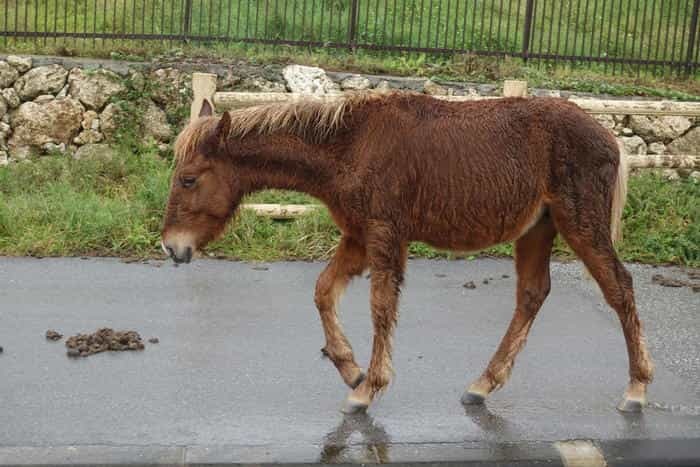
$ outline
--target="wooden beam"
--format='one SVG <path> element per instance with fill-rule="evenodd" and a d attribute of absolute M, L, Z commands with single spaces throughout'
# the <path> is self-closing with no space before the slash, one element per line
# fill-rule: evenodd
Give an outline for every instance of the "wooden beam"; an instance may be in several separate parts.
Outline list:
<path fill-rule="evenodd" d="M 240 207 L 245 210 L 253 210 L 258 216 L 269 217 L 275 219 L 291 219 L 299 217 L 320 208 L 320 205 L 306 205 L 284 204 L 244 204 Z"/>
<path fill-rule="evenodd" d="M 658 168 L 687 169 L 700 169 L 700 156 L 696 155 L 627 155 L 626 157 L 629 168 L 643 169 Z"/>
<path fill-rule="evenodd" d="M 683 169 L 700 169 L 700 156 L 694 155 L 627 155 L 627 161 L 630 169 L 658 169 L 662 168 Z M 285 220 L 298 218 L 323 207 L 318 205 L 278 204 L 243 204 L 240 209 L 254 211 L 258 216 L 267 217 L 278 220 Z"/>
<path fill-rule="evenodd" d="M 319 95 L 312 95 L 296 93 L 254 92 L 215 92 L 216 84 L 216 75 L 196 72 L 193 76 L 193 89 L 195 97 L 192 107 L 192 116 L 196 119 L 203 100 L 209 98 L 214 107 L 222 111 L 258 105 L 306 100 L 331 101 L 342 97 L 342 93 Z M 569 100 L 591 114 L 673 116 L 700 117 L 700 102 L 621 100 L 607 100 L 574 98 Z M 671 168 L 700 169 L 700 156 L 694 155 L 627 155 L 628 166 L 633 169 L 660 168 Z M 297 217 L 319 207 L 314 205 L 296 205 L 259 204 L 243 206 L 254 211 L 260 215 L 280 219 L 287 219 Z M 527 96 L 527 81 L 505 80 L 503 96 Z M 471 96 L 433 96 L 437 99 L 456 102 L 499 98 L 494 96 Z"/>
<path fill-rule="evenodd" d="M 576 99 L 568 99 L 590 114 L 640 115 L 655 116 L 675 116 L 700 117 L 700 102 L 685 102 L 664 100 L 660 101 L 611 100 L 588 99 L 574 98 Z"/>
<path fill-rule="evenodd" d="M 342 93 L 321 95 L 294 93 L 266 92 L 218 92 L 214 94 L 214 106 L 222 111 L 227 110 L 233 110 L 257 105 L 268 104 L 315 100 L 318 101 L 331 101 L 342 97 Z"/>
<path fill-rule="evenodd" d="M 336 100 L 342 97 L 343 93 L 325 94 L 312 94 L 290 93 L 268 92 L 217 92 L 214 96 L 214 103 L 216 108 L 222 111 L 227 110 L 233 110 L 258 105 L 312 100 L 319 101 L 331 101 Z M 498 98 L 491 96 L 471 96 L 432 96 L 438 99 L 450 101 L 468 101 Z"/>
<path fill-rule="evenodd" d="M 577 105 L 587 112 L 593 114 L 672 116 L 700 117 L 700 102 L 658 101 L 616 100 L 605 100 L 574 98 L 569 100 Z M 304 100 L 332 100 L 337 99 L 343 94 L 310 95 L 295 93 L 286 93 L 264 92 L 255 93 L 243 92 L 220 92 L 214 94 L 214 104 L 217 109 L 228 110 L 256 105 Z M 499 98 L 492 96 L 433 96 L 434 98 L 449 101 L 458 102 Z"/>

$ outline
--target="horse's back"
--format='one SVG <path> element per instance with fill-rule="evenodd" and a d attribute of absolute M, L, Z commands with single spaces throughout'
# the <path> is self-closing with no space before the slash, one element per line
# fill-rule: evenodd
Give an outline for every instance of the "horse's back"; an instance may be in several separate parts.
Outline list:
<path fill-rule="evenodd" d="M 527 101 L 523 99 L 466 103 L 445 102 L 422 96 L 397 98 L 393 106 L 389 105 L 367 125 L 370 129 L 362 156 L 369 171 L 364 186 L 370 188 L 370 211 L 377 216 L 390 215 L 399 218 L 404 228 L 410 231 L 412 240 L 421 240 L 442 248 L 466 250 L 476 249 L 514 238 L 540 211 L 548 172 L 547 153 L 551 138 L 539 137 L 532 139 Z"/>
<path fill-rule="evenodd" d="M 445 102 L 425 96 L 397 97 L 366 123 L 370 130 L 362 144 L 364 161 L 361 166 L 369 169 L 363 183 L 370 193 L 370 210 L 373 214 L 398 216 L 413 239 L 425 241 L 439 247 L 455 249 L 475 249 L 516 238 L 540 216 L 558 183 L 551 179 L 572 164 L 589 171 L 599 157 L 607 160 L 616 157 L 605 129 L 578 107 L 561 99 L 549 98 L 510 98 L 471 102 Z"/>

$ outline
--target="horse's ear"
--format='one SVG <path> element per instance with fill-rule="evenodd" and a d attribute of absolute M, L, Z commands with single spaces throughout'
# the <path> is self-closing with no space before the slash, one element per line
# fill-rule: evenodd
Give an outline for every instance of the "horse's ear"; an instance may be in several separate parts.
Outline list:
<path fill-rule="evenodd" d="M 216 133 L 219 141 L 223 143 L 227 138 L 230 132 L 231 124 L 231 118 L 229 112 L 224 112 L 220 119 L 216 129 Z"/>
<path fill-rule="evenodd" d="M 208 99 L 204 99 L 199 113 L 199 117 L 206 117 L 213 116 L 213 108 Z"/>

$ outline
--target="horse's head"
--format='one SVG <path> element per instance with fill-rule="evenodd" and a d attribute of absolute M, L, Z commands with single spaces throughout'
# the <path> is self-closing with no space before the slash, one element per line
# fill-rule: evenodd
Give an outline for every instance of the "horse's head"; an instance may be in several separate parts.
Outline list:
<path fill-rule="evenodd" d="M 172 178 L 170 193 L 162 231 L 162 249 L 177 263 L 189 263 L 194 252 L 221 235 L 228 221 L 236 210 L 243 194 L 232 167 L 231 160 L 225 150 L 225 141 L 229 131 L 231 121 L 228 112 L 220 118 L 214 118 L 211 105 L 205 101 L 200 112 L 199 119 L 190 123 L 179 135 L 175 145 L 176 165 Z"/>

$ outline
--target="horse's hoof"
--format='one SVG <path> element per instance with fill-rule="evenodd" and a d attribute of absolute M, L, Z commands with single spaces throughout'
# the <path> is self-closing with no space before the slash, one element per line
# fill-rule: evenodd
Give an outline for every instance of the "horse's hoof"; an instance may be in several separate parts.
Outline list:
<path fill-rule="evenodd" d="M 341 407 L 341 412 L 348 415 L 362 413 L 366 412 L 369 404 L 349 398 L 344 402 L 342 409 Z"/>
<path fill-rule="evenodd" d="M 475 392 L 465 391 L 461 398 L 461 403 L 464 405 L 480 405 L 484 404 L 485 396 L 481 394 Z"/>
<path fill-rule="evenodd" d="M 353 382 L 349 384 L 350 389 L 354 389 L 356 388 L 364 381 L 366 376 L 364 372 L 360 371 L 360 372 L 356 378 Z"/>
<path fill-rule="evenodd" d="M 625 398 L 617 407 L 619 411 L 626 413 L 637 413 L 641 412 L 646 403 L 645 401 L 641 400 Z"/>

